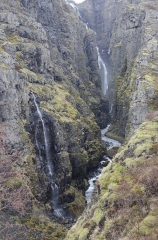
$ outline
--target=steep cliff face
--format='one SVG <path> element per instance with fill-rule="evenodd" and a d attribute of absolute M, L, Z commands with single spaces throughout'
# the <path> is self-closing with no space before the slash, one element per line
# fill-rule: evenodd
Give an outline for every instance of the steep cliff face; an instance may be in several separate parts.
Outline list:
<path fill-rule="evenodd" d="M 156 65 L 153 67 L 153 62 L 157 62 L 157 57 L 152 53 L 157 51 L 157 31 L 156 27 L 157 19 L 157 2 L 155 1 L 150 2 L 142 1 L 115 1 L 89 0 L 79 5 L 81 10 L 83 17 L 97 33 L 97 41 L 103 58 L 107 65 L 109 80 L 109 98 L 113 106 L 113 124 L 111 133 L 114 137 L 115 134 L 125 137 L 131 136 L 144 120 L 147 114 L 151 112 L 151 106 L 148 101 L 148 99 L 154 97 L 156 87 L 152 80 L 154 76 L 148 77 L 149 72 L 155 75 Z"/>
<path fill-rule="evenodd" d="M 49 205 L 51 191 L 49 178 L 43 159 L 47 157 L 46 151 L 49 150 L 54 171 L 53 181 L 59 186 L 60 201 L 74 216 L 78 216 L 83 211 L 85 203 L 83 192 L 87 184 L 86 176 L 87 171 L 97 166 L 106 151 L 100 140 L 100 127 L 106 126 L 108 119 L 108 102 L 101 90 L 100 76 L 98 70 L 97 53 L 94 32 L 87 29 L 73 9 L 64 1 L 38 1 L 26 0 L 16 1 L 5 0 L 0 2 L 0 20 L 1 24 L 0 31 L 0 59 L 1 78 L 0 85 L 0 117 L 1 154 L 0 171 L 4 173 L 1 178 L 1 205 L 2 214 L 0 219 L 2 231 L 1 236 L 9 237 L 12 231 L 12 239 L 53 239 L 63 238 L 66 230 L 60 225 L 54 223 L 54 218 Z M 47 134 L 47 144 L 45 141 L 44 128 Z"/>
<path fill-rule="evenodd" d="M 96 198 L 94 204 L 87 207 L 82 215 L 68 233 L 66 239 L 94 239 L 98 240 L 105 239 L 149 239 L 156 240 L 158 237 L 157 225 L 158 217 L 157 206 L 158 190 L 156 177 L 158 172 L 157 159 L 158 150 L 157 145 L 158 141 L 157 134 L 158 127 L 157 100 L 157 82 L 158 68 L 157 70 L 158 36 L 157 28 L 158 20 L 158 5 L 157 1 L 100 1 L 89 0 L 79 6 L 86 21 L 89 21 L 93 29 L 98 29 L 98 44 L 103 51 L 102 56 L 107 63 L 111 66 L 109 70 L 110 97 L 114 96 L 113 107 L 113 126 L 109 135 L 126 137 L 126 143 L 118 152 L 110 165 L 104 168 L 101 178 L 98 181 L 100 192 Z M 90 5 L 86 20 L 86 12 L 84 12 Z M 107 42 L 107 35 L 111 38 Z M 105 39 L 102 37 L 105 32 Z M 109 30 L 110 35 L 108 35 L 108 26 Z M 96 20 L 88 20 L 91 18 Z"/>

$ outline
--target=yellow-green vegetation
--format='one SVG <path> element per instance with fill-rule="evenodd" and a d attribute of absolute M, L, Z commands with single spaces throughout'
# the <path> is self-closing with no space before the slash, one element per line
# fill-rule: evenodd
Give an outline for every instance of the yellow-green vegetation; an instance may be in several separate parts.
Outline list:
<path fill-rule="evenodd" d="M 46 84 L 48 85 L 43 85 L 29 84 L 30 89 L 35 92 L 38 96 L 43 97 L 48 97 L 49 100 L 47 101 L 42 101 L 41 103 L 41 107 L 43 110 L 57 118 L 60 122 L 72 122 L 78 118 L 78 112 L 76 108 L 74 107 L 72 103 L 66 100 L 69 97 L 73 98 L 72 97 L 67 91 L 62 84 L 54 84 L 53 86 Z M 75 105 L 75 101 L 74 99 L 74 103 Z"/>
<path fill-rule="evenodd" d="M 122 42 L 121 41 L 113 47 L 116 47 L 114 48 L 121 47 L 122 46 Z"/>
<path fill-rule="evenodd" d="M 72 186 L 68 190 L 64 192 L 64 195 L 73 195 L 74 197 L 74 201 L 66 204 L 68 206 L 69 212 L 73 214 L 76 218 L 80 216 L 82 213 L 85 207 L 85 199 L 82 193 L 82 191 L 81 191 L 76 188 Z"/>
<path fill-rule="evenodd" d="M 63 227 L 63 226 L 52 221 L 41 212 L 42 213 L 37 216 L 35 216 L 31 218 L 21 217 L 19 224 L 22 224 L 28 228 L 27 239 L 30 240 L 38 239 L 42 237 L 42 239 L 49 240 L 55 240 L 64 239 L 66 232 L 66 228 Z"/>
<path fill-rule="evenodd" d="M 105 167 L 101 176 L 98 181 L 101 191 L 98 201 L 92 206 L 88 206 L 78 221 L 71 229 L 65 239 L 77 240 L 86 239 L 102 240 L 109 239 L 127 239 L 131 240 L 136 239 L 149 239 L 156 240 L 158 237 L 158 228 L 157 224 L 158 220 L 157 202 L 158 198 L 158 180 L 157 176 L 158 172 L 158 144 L 157 146 L 158 139 L 157 135 L 158 129 L 158 118 L 156 117 L 151 120 L 143 123 L 126 145 L 122 147 L 116 155 L 112 163 Z"/>
<path fill-rule="evenodd" d="M 117 134 L 120 132 L 120 128 L 118 123 L 117 123 L 110 125 L 110 127 L 107 133 L 106 134 L 107 137 L 118 140 L 119 141 L 122 143 L 123 143 L 125 139 L 119 135 Z"/>
<path fill-rule="evenodd" d="M 46 207 L 40 202 L 35 198 L 41 194 L 42 189 L 38 189 L 39 181 L 39 177 L 36 171 L 35 164 L 33 160 L 35 160 L 34 146 L 32 144 L 28 134 L 24 128 L 23 122 L 19 122 L 19 126 L 21 135 L 21 141 L 25 146 L 25 156 L 20 149 L 15 149 L 11 155 L 9 149 L 5 150 L 5 142 L 1 145 L 0 154 L 1 156 L 0 161 L 1 179 L 3 179 L 3 185 L 1 185 L 1 195 L 0 200 L 1 212 L 2 220 L 0 217 L 1 229 L 3 226 L 3 231 L 1 231 L 1 239 L 5 239 L 9 235 L 8 231 L 12 231 L 12 239 L 25 239 L 32 240 L 36 239 L 55 240 L 63 239 L 65 237 L 67 230 L 65 227 L 60 224 L 54 222 L 53 220 L 46 216 Z M 7 141 L 7 137 L 3 131 L 1 124 L 0 126 L 1 143 L 3 143 L 2 139 L 5 136 L 4 140 Z M 11 218 L 10 217 L 9 212 L 12 212 Z M 50 211 L 50 209 L 47 205 L 48 211 Z M 14 221 L 11 223 L 11 219 Z M 6 212 L 6 215 L 3 213 Z"/>
<path fill-rule="evenodd" d="M 8 70 L 8 66 L 3 63 L 0 63 L 0 68 L 2 68 L 4 70 Z"/>

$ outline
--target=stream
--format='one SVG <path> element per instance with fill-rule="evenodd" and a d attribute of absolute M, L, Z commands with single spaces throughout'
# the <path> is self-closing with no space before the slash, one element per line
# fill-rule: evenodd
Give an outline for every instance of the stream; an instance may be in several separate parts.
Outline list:
<path fill-rule="evenodd" d="M 34 115 L 33 120 L 35 128 L 35 143 L 38 157 L 42 165 L 48 178 L 49 183 L 50 187 L 50 202 L 52 209 L 53 213 L 56 217 L 69 219 L 73 222 L 73 216 L 69 215 L 62 205 L 60 204 L 59 193 L 59 187 L 56 181 L 56 177 L 51 149 L 50 142 L 50 138 L 49 129 L 45 120 L 43 111 L 40 109 L 39 104 L 34 93 L 30 91 L 30 96 L 32 101 L 34 105 Z M 100 163 L 99 168 L 94 171 L 88 174 L 89 180 L 88 179 L 89 186 L 85 194 L 87 204 L 91 203 L 91 197 L 94 190 L 96 181 L 101 175 L 102 170 L 105 165 L 107 165 L 107 162 L 111 162 L 111 159 L 107 156 L 103 156 L 103 160 Z M 108 89 L 107 70 L 105 64 L 99 52 L 99 48 L 97 46 L 98 58 L 99 72 L 101 77 L 102 87 L 103 92 L 105 95 Z M 105 144 L 108 150 L 113 147 L 122 145 L 121 143 L 115 140 L 109 138 L 104 135 L 108 131 L 110 124 L 105 129 L 101 130 L 101 137 Z M 78 8 L 72 3 L 70 3 L 66 0 L 65 1 L 73 7 L 76 12 L 80 15 Z M 85 22 L 86 28 L 88 28 L 87 24 Z"/>
<path fill-rule="evenodd" d="M 101 175 L 102 170 L 104 166 L 108 164 L 107 162 L 111 162 L 112 161 L 107 155 L 103 156 L 103 160 L 100 162 L 99 166 L 95 171 L 91 172 L 88 174 L 89 180 L 88 179 L 89 186 L 85 194 L 87 204 L 89 204 L 91 201 L 91 197 L 95 188 L 95 183 L 96 181 Z M 107 94 L 108 90 L 108 86 L 107 69 L 105 64 L 101 56 L 98 45 L 97 47 L 98 59 L 99 72 L 101 79 L 101 87 L 104 94 L 105 95 Z M 106 136 L 105 135 L 106 131 L 107 133 L 110 126 L 109 124 L 106 128 L 101 130 L 101 138 L 104 142 L 107 149 L 108 150 L 114 147 L 118 147 L 122 145 L 121 144 L 119 141 L 109 138 Z M 80 17 L 82 20 L 82 17 L 79 10 L 76 5 L 72 2 L 68 0 L 65 0 L 77 13 Z M 85 25 L 87 29 L 89 29 L 88 24 L 84 22 Z M 113 105 L 111 105 L 111 109 L 110 112 L 111 114 L 112 110 Z"/>
<path fill-rule="evenodd" d="M 87 204 L 89 204 L 91 203 L 91 199 L 93 192 L 95 188 L 95 184 L 97 179 L 101 176 L 102 170 L 106 164 L 107 160 L 108 162 L 112 162 L 111 158 L 109 158 L 106 154 L 104 157 L 103 155 L 103 159 L 100 163 L 98 168 L 94 171 L 89 173 L 89 181 L 88 179 L 89 186 L 86 192 L 85 193 L 86 200 Z M 108 130 L 110 126 L 109 124 L 106 128 L 101 130 L 101 138 L 104 142 L 108 150 L 114 147 L 118 147 L 122 145 L 121 144 L 119 141 L 106 137 L 105 134 Z"/>

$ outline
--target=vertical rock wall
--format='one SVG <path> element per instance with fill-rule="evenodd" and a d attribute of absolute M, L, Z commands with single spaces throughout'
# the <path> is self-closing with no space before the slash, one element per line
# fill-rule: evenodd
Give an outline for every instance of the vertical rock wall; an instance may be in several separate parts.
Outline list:
<path fill-rule="evenodd" d="M 1 79 L 0 86 L 0 112 L 1 120 L 0 124 L 2 145 L 0 168 L 2 172 L 8 163 L 7 173 L 11 176 L 4 180 L 1 203 L 6 211 L 5 215 L 6 219 L 1 221 L 4 229 L 6 221 L 11 224 L 10 211 L 14 214 L 15 222 L 18 218 L 20 223 L 18 232 L 24 235 L 26 231 L 25 226 L 30 229 L 28 235 L 29 239 L 38 239 L 43 236 L 47 239 L 62 239 L 66 229 L 61 226 L 51 222 L 53 217 L 49 204 L 50 194 L 49 181 L 39 160 L 38 151 L 36 144 L 36 130 L 37 125 L 42 135 L 42 126 L 39 120 L 35 121 L 36 116 L 35 106 L 30 96 L 30 92 L 34 93 L 37 99 L 37 103 L 41 111 L 46 127 L 49 132 L 49 143 L 51 147 L 52 160 L 55 165 L 56 181 L 60 188 L 60 202 L 72 213 L 76 216 L 80 215 L 84 208 L 85 202 L 83 194 L 87 184 L 87 171 L 96 167 L 106 151 L 100 139 L 100 127 L 105 127 L 109 120 L 109 109 L 108 102 L 101 90 L 101 83 L 98 69 L 97 52 L 94 32 L 87 29 L 73 9 L 64 0 L 56 1 L 15 1 L 5 0 L 0 2 L 0 20 L 1 24 L 0 49 L 1 53 L 0 62 Z M 45 148 L 42 137 L 38 136 L 41 142 L 41 150 L 45 156 Z M 15 238 L 22 239 L 16 235 L 16 227 L 13 223 Z M 15 192 L 14 199 L 11 198 L 10 191 Z M 19 208 L 12 203 L 20 201 Z M 23 201 L 26 195 L 29 198 Z M 47 231 L 50 227 L 53 231 Z"/>
<path fill-rule="evenodd" d="M 116 137 L 115 133 L 123 137 L 131 136 L 136 128 L 145 120 L 147 114 L 151 112 L 151 107 L 148 102 L 154 97 L 155 92 L 154 88 L 156 88 L 155 84 L 146 77 L 150 71 L 155 75 L 156 68 L 151 63 L 157 61 L 153 52 L 157 51 L 157 32 L 156 28 L 157 16 L 157 4 L 155 0 L 149 3 L 142 1 L 100 1 L 90 0 L 79 5 L 83 15 L 86 20 L 97 33 L 97 41 L 99 46 L 102 51 L 102 56 L 107 65 L 109 80 L 109 87 L 110 91 L 109 98 L 112 103 L 113 101 L 113 129 L 110 134 Z M 155 76 L 151 76 L 152 80 Z"/>

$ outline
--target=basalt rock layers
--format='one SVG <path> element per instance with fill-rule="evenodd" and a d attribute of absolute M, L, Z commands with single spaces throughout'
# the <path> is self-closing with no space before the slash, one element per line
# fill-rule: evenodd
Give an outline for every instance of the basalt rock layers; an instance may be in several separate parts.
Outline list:
<path fill-rule="evenodd" d="M 126 144 L 119 151 L 109 166 L 104 168 L 101 178 L 98 181 L 98 199 L 91 205 L 87 207 L 82 215 L 71 229 L 68 234 L 66 239 L 79 240 L 85 240 L 89 239 L 97 240 L 106 239 L 110 240 L 119 239 L 125 240 L 144 239 L 149 239 L 156 240 L 158 236 L 157 224 L 158 220 L 157 202 L 158 198 L 158 187 L 157 183 L 158 165 L 158 139 L 157 135 L 158 127 L 157 94 L 158 88 L 157 84 L 158 68 L 158 32 L 157 28 L 158 20 L 158 5 L 157 1 L 141 1 L 137 0 L 113 1 L 89 0 L 81 5 L 81 12 L 90 4 L 90 7 L 87 16 L 96 17 L 96 21 L 89 21 L 93 28 L 97 22 L 102 30 L 102 36 L 100 34 L 101 48 L 109 51 L 109 58 L 106 52 L 104 57 L 111 65 L 110 73 L 111 87 L 114 87 L 114 100 L 113 111 L 115 126 L 114 132 L 126 138 Z M 90 15 L 93 9 L 94 16 Z M 104 32 L 106 36 L 102 38 Z M 107 34 L 109 29 L 109 35 Z"/>
<path fill-rule="evenodd" d="M 87 183 L 86 178 L 87 171 L 97 166 L 106 150 L 100 140 L 100 127 L 106 126 L 108 119 L 108 103 L 101 90 L 101 84 L 98 70 L 97 53 L 94 32 L 87 29 L 73 9 L 64 0 L 37 0 L 6 0 L 1 0 L 0 5 L 0 78 L 0 115 L 1 119 L 0 130 L 1 146 L 0 150 L 1 158 L 0 167 L 1 175 L 0 180 L 1 188 L 0 207 L 1 211 L 0 220 L 0 231 L 1 239 L 63 239 L 66 229 L 55 223 L 49 206 L 50 190 L 49 180 L 40 161 L 38 153 L 39 149 L 44 157 L 46 145 L 42 144 L 43 140 L 41 119 L 37 119 L 37 108 L 31 96 L 34 94 L 49 136 L 48 141 L 55 170 L 55 180 L 60 189 L 60 202 L 72 213 L 77 217 L 83 210 L 85 202 L 82 192 L 85 188 Z M 38 127 L 41 134 L 37 134 L 36 127 Z M 37 137 L 41 145 L 37 146 Z"/>

